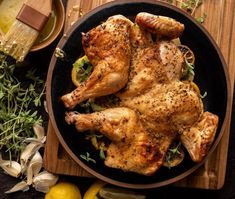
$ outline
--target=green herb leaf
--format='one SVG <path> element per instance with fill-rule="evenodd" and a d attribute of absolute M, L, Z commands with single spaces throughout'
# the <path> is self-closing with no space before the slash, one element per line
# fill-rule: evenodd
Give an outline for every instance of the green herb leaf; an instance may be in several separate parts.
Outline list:
<path fill-rule="evenodd" d="M 96 161 L 92 158 L 90 158 L 90 154 L 87 152 L 86 151 L 86 155 L 81 154 L 80 157 L 88 162 L 90 162 L 90 161 L 94 163 L 95 165 Z"/>
<path fill-rule="evenodd" d="M 99 155 L 102 160 L 105 160 L 106 156 L 105 155 L 103 147 L 102 149 L 101 147 Z"/>
<path fill-rule="evenodd" d="M 201 99 L 203 99 L 207 96 L 207 92 L 205 91 L 203 95 L 200 95 Z"/>
<path fill-rule="evenodd" d="M 202 24 L 202 22 L 203 24 L 205 20 L 207 16 L 207 14 L 205 13 L 203 13 L 203 16 L 198 17 L 197 16 L 196 21 Z"/>
<path fill-rule="evenodd" d="M 189 76 L 193 76 L 194 77 L 195 76 L 194 69 L 195 68 L 194 65 L 189 63 L 185 57 L 185 61 L 187 68 L 187 75 Z"/>

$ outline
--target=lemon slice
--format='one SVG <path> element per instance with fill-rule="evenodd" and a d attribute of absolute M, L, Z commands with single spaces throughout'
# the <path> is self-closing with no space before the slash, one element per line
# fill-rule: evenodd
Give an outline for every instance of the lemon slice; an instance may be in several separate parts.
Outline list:
<path fill-rule="evenodd" d="M 178 47 L 183 54 L 184 58 L 186 59 L 189 64 L 194 65 L 195 61 L 195 57 L 193 52 L 188 46 L 180 44 L 179 46 L 178 44 Z"/>
<path fill-rule="evenodd" d="M 86 55 L 84 55 L 84 56 L 76 60 L 73 66 L 71 73 L 71 78 L 74 85 L 78 87 L 81 83 L 85 81 L 89 76 L 91 74 L 92 66 L 89 61 Z"/>

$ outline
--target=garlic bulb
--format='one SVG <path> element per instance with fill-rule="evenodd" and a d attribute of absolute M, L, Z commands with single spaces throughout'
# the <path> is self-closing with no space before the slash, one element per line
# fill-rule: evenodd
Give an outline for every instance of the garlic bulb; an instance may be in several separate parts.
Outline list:
<path fill-rule="evenodd" d="M 11 193 L 19 191 L 25 191 L 29 190 L 29 187 L 25 181 L 21 181 L 23 182 L 18 183 L 13 187 L 9 190 L 4 193 L 8 193 L 6 194 Z"/>
<path fill-rule="evenodd" d="M 18 162 L 14 161 L 7 160 L 3 160 L 1 154 L 0 155 L 0 166 L 5 172 L 6 173 L 11 176 L 15 177 L 19 177 L 19 176 L 21 173 L 21 166 Z"/>
<path fill-rule="evenodd" d="M 32 184 L 33 178 L 35 176 L 39 173 L 42 167 L 43 160 L 42 157 L 38 151 L 37 151 L 30 161 L 26 171 L 27 179 L 27 184 L 30 185 Z"/>
<path fill-rule="evenodd" d="M 50 187 L 56 184 L 57 180 L 58 180 L 58 176 L 50 173 L 46 171 L 43 171 L 33 178 L 33 186 L 36 190 L 41 192 L 46 193 L 48 192 Z"/>

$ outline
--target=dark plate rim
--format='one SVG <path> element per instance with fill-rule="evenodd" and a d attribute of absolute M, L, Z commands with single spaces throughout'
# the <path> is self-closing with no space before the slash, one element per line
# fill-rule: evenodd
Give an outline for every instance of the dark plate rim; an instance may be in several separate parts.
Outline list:
<path fill-rule="evenodd" d="M 53 55 L 49 66 L 47 78 L 47 84 L 46 97 L 49 117 L 53 128 L 60 142 L 66 151 L 76 163 L 77 163 L 84 169 L 91 174 L 98 178 L 111 184 L 123 187 L 135 189 L 144 189 L 155 188 L 167 185 L 175 182 L 180 180 L 184 178 L 193 172 L 201 166 L 208 158 L 212 152 L 213 152 L 220 141 L 230 118 L 232 103 L 232 99 L 230 79 L 228 74 L 228 70 L 223 56 L 219 48 L 214 40 L 210 34 L 202 25 L 198 24 L 192 16 L 177 7 L 164 2 L 162 2 L 151 0 L 120 0 L 107 3 L 97 7 L 89 12 L 83 16 L 73 25 L 65 36 L 63 36 L 57 46 L 57 47 L 62 49 L 65 44 L 67 40 L 76 28 L 78 26 L 85 21 L 91 16 L 97 12 L 115 6 L 124 4 L 139 3 L 146 3 L 163 6 L 171 9 L 181 14 L 188 19 L 193 23 L 204 33 L 211 43 L 217 52 L 222 63 L 223 68 L 225 75 L 227 87 L 227 101 L 226 112 L 224 120 L 220 131 L 210 150 L 208 154 L 203 161 L 197 164 L 190 169 L 175 177 L 159 182 L 147 184 L 138 184 L 126 183 L 114 180 L 108 177 L 102 175 L 92 169 L 83 163 L 72 151 L 66 143 L 59 131 L 58 127 L 57 127 L 52 107 L 51 90 L 51 86 L 52 76 L 55 64 L 56 64 L 57 58 Z"/>

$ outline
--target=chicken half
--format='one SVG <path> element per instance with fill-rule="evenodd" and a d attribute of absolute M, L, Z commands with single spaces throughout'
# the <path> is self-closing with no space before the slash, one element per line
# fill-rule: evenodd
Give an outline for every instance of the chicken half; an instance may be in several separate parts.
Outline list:
<path fill-rule="evenodd" d="M 128 74 L 130 63 L 131 55 L 130 34 L 130 30 L 133 24 L 130 20 L 120 14 L 115 16 L 111 17 L 105 22 L 83 35 L 82 40 L 84 51 L 94 68 L 94 69 L 90 77 L 83 83 L 70 93 L 65 95 L 61 98 L 64 103 L 65 107 L 69 109 L 73 109 L 76 105 L 83 101 L 87 99 L 106 95 L 114 93 L 124 87 L 128 80 Z"/>
<path fill-rule="evenodd" d="M 159 133 L 158 138 L 151 134 L 146 131 L 139 119 L 138 114 L 134 111 L 128 108 L 111 108 L 100 112 L 96 112 L 91 114 L 82 114 L 71 112 L 66 113 L 66 120 L 68 124 L 75 124 L 77 131 L 82 132 L 88 130 L 94 130 L 98 131 L 102 134 L 109 138 L 112 142 L 109 146 L 107 150 L 107 155 L 105 161 L 105 165 L 112 168 L 121 169 L 125 171 L 135 172 L 144 175 L 151 175 L 157 171 L 161 166 L 163 162 L 164 157 L 168 148 L 175 136 L 172 132 L 163 132 Z"/>
<path fill-rule="evenodd" d="M 157 16 L 146 13 L 139 13 L 136 18 L 136 24 L 134 24 L 124 17 L 119 15 L 109 18 L 106 22 L 92 30 L 84 37 L 83 44 L 85 52 L 91 62 L 95 67 L 92 74 L 82 87 L 78 87 L 75 91 L 62 97 L 66 107 L 71 109 L 78 103 L 86 99 L 97 97 L 113 93 L 120 98 L 120 108 L 115 107 L 107 109 L 103 111 L 89 114 L 83 114 L 72 112 L 66 112 L 66 120 L 68 124 L 74 124 L 79 132 L 87 130 L 96 130 L 108 137 L 112 142 L 108 148 L 107 155 L 105 162 L 107 166 L 146 175 L 151 175 L 159 169 L 163 163 L 165 155 L 170 145 L 179 135 L 182 142 L 189 153 L 193 161 L 201 161 L 208 151 L 213 140 L 218 123 L 218 117 L 210 113 L 204 113 L 202 101 L 200 95 L 191 81 L 181 81 L 182 76 L 185 74 L 185 62 L 183 54 L 171 40 L 181 35 L 184 29 L 184 25 L 170 18 L 161 16 Z M 157 34 L 157 42 L 154 42 L 150 33 Z M 116 32 L 116 29 L 120 30 L 122 25 L 122 33 Z M 109 40 L 108 44 L 105 41 L 107 36 Z M 103 75 L 99 79 L 97 74 Z M 118 76 L 123 78 L 113 78 Z M 117 41 L 119 44 L 114 45 Z"/>

